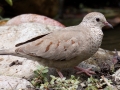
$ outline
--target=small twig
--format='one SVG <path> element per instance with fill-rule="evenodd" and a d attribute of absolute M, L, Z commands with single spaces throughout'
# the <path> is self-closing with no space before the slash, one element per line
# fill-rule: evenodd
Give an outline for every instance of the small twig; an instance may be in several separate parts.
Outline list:
<path fill-rule="evenodd" d="M 16 84 L 14 88 L 16 88 L 14 89 L 13 89 L 12 85 L 8 82 L 8 83 L 10 86 L 12 90 L 14 90 L 16 89 L 18 85 L 18 83 Z"/>
<path fill-rule="evenodd" d="M 108 86 L 112 88 L 110 89 L 112 90 L 113 86 L 114 85 L 111 85 L 108 81 L 108 79 L 103 76 L 101 76 L 101 77 Z"/>
<path fill-rule="evenodd" d="M 17 83 L 14 88 L 16 89 L 18 85 L 18 83 Z"/>
<path fill-rule="evenodd" d="M 10 86 L 12 90 L 14 90 L 10 83 L 8 81 L 8 83 Z"/>
<path fill-rule="evenodd" d="M 107 85 L 111 87 L 112 86 L 108 81 L 108 79 L 107 79 L 103 76 L 100 77 L 105 81 Z"/>

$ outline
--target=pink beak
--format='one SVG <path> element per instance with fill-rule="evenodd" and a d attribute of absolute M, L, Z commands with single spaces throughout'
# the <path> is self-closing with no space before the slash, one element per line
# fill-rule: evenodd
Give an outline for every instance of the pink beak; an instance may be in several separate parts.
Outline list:
<path fill-rule="evenodd" d="M 109 26 L 109 27 L 113 28 L 113 26 L 107 22 L 103 22 L 105 26 Z"/>

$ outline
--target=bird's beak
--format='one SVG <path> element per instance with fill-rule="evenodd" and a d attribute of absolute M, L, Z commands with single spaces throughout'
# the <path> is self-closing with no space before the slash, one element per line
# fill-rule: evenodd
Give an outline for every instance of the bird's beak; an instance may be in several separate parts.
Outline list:
<path fill-rule="evenodd" d="M 105 26 L 108 26 L 112 28 L 114 27 L 109 23 L 107 22 L 103 22 Z"/>

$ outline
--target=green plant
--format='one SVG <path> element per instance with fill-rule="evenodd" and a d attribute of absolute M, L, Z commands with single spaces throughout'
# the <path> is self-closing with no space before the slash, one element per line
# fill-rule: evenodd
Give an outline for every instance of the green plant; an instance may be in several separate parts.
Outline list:
<path fill-rule="evenodd" d="M 94 78 L 91 76 L 92 77 L 88 78 L 87 83 L 87 88 L 86 86 L 85 90 L 96 90 L 101 89 L 108 90 L 112 90 L 111 87 L 108 86 L 106 82 L 102 79 L 99 80 Z M 110 79 L 109 81 L 108 79 L 106 80 L 110 83 L 108 84 L 112 83 Z M 106 78 L 105 77 L 105 79 L 106 79 Z"/>
<path fill-rule="evenodd" d="M 11 7 L 13 5 L 13 1 L 11 0 L 5 0 Z M 0 7 L 0 21 L 2 19 L 1 14 L 2 13 L 4 8 L 1 6 Z"/>
<path fill-rule="evenodd" d="M 55 90 L 59 90 L 57 89 L 62 90 L 76 90 L 77 89 L 80 82 L 79 83 L 79 78 L 76 79 L 75 76 L 71 75 L 71 78 L 70 79 L 66 79 L 65 77 L 61 79 L 60 77 L 56 77 L 52 75 L 50 75 L 51 79 L 48 83 L 47 75 L 48 71 L 48 67 L 45 67 L 41 65 L 42 66 L 38 66 L 37 68 L 38 69 L 34 71 L 35 77 L 31 82 L 35 87 L 36 88 L 39 90 L 39 89 L 42 90 L 49 90 L 51 88 Z"/>
<path fill-rule="evenodd" d="M 34 71 L 35 77 L 31 82 L 34 86 L 39 87 L 40 85 L 41 84 L 42 84 L 48 81 L 47 77 L 48 67 L 45 67 L 41 65 L 42 66 L 38 66 L 37 68 L 38 69 Z"/>
<path fill-rule="evenodd" d="M 61 79 L 60 77 L 56 77 L 52 75 L 49 77 L 51 77 L 51 81 L 49 83 L 47 82 L 43 84 L 41 84 L 40 89 L 41 90 L 45 90 L 46 88 L 49 89 L 50 88 L 54 90 L 75 90 L 79 87 L 78 86 L 80 82 L 78 77 L 76 80 L 75 76 L 73 76 L 72 74 L 70 79 L 66 79 L 65 77 Z"/>
<path fill-rule="evenodd" d="M 13 1 L 11 0 L 5 0 L 11 7 L 13 5 Z"/>
<path fill-rule="evenodd" d="M 88 77 L 87 84 L 87 88 L 84 90 L 98 90 L 96 85 L 98 85 L 98 79 L 93 79 L 95 78 L 91 77 L 89 79 Z"/>

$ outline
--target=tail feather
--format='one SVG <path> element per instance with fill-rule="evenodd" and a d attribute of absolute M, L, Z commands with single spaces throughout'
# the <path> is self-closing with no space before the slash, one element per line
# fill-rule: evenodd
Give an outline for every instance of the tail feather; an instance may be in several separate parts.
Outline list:
<path fill-rule="evenodd" d="M 38 57 L 34 57 L 26 54 L 16 53 L 16 48 L 11 48 L 13 49 L 8 49 L 0 50 L 0 55 L 11 55 L 15 56 L 22 57 L 32 60 L 38 60 L 39 62 L 39 58 Z"/>
<path fill-rule="evenodd" d="M 15 54 L 15 49 L 14 48 L 12 49 L 8 49 L 0 50 L 0 55 L 15 55 L 16 53 Z"/>

